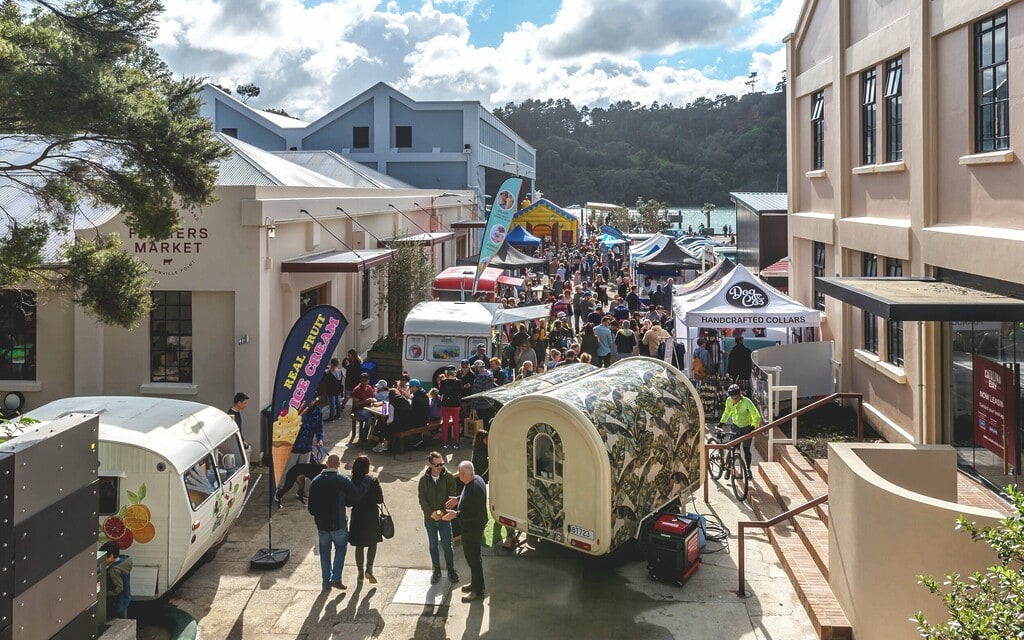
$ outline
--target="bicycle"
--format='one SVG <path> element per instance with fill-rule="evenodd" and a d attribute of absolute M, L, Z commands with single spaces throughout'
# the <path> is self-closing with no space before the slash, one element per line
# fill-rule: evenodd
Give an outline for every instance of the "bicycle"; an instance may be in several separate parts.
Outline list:
<path fill-rule="evenodd" d="M 733 492 L 737 500 L 744 501 L 748 495 L 749 487 L 749 473 L 739 444 L 726 449 L 713 449 L 708 452 L 708 474 L 712 479 L 717 480 L 725 473 L 730 480 Z M 707 444 L 722 444 L 730 442 L 736 438 L 736 430 L 718 425 L 707 438 Z"/>

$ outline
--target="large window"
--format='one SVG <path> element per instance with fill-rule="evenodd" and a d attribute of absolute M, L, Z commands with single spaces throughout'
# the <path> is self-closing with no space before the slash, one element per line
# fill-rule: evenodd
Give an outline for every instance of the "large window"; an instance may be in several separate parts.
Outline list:
<path fill-rule="evenodd" d="M 878 328 L 877 317 L 873 314 L 863 310 L 863 349 L 870 352 L 877 354 L 879 349 L 878 340 Z M 877 255 L 869 253 L 863 253 L 862 258 L 862 277 L 877 277 Z"/>
<path fill-rule="evenodd" d="M 153 295 L 154 307 L 150 316 L 151 356 L 151 382 L 168 382 L 191 383 L 193 374 L 192 367 L 192 307 L 191 292 L 183 291 L 154 291 Z"/>
<path fill-rule="evenodd" d="M 412 139 L 412 126 L 395 126 L 395 148 L 410 148 L 413 146 Z"/>
<path fill-rule="evenodd" d="M 886 62 L 886 78 L 884 98 L 885 102 L 886 128 L 886 162 L 895 162 L 903 160 L 902 126 L 902 57 L 897 57 Z"/>
<path fill-rule="evenodd" d="M 822 90 L 813 94 L 812 99 L 811 126 L 812 124 L 812 166 L 814 170 L 819 170 L 824 168 L 824 94 Z"/>
<path fill-rule="evenodd" d="M 0 380 L 36 380 L 36 297 L 34 291 L 22 290 L 2 290 L 0 294 Z"/>
<path fill-rule="evenodd" d="M 825 309 L 825 296 L 819 289 L 816 278 L 825 276 L 825 247 L 824 243 L 814 242 L 813 247 L 813 275 L 815 279 L 813 287 L 815 298 L 815 308 L 822 311 Z"/>
<path fill-rule="evenodd" d="M 1007 52 L 1007 13 L 1003 11 L 976 23 L 974 32 L 975 48 L 975 146 L 975 152 L 985 152 L 1009 148 L 1009 137 L 1008 118 L 1009 114 Z"/>
<path fill-rule="evenodd" d="M 352 148 L 357 149 L 366 149 L 370 147 L 370 128 L 367 126 L 355 126 L 353 129 L 353 139 Z"/>
<path fill-rule="evenodd" d="M 903 345 L 904 331 L 902 321 L 893 321 L 891 320 L 887 322 L 886 343 L 886 360 L 892 364 L 901 367 L 904 365 L 904 349 Z M 886 277 L 902 277 L 903 273 L 902 263 L 899 259 L 891 258 L 886 258 Z"/>
<path fill-rule="evenodd" d="M 876 104 L 876 70 L 872 68 L 864 72 L 861 77 L 861 120 L 862 142 L 862 165 L 876 164 L 877 159 L 876 136 L 877 121 Z"/>
<path fill-rule="evenodd" d="M 369 270 L 364 269 L 361 273 L 361 318 L 365 320 L 371 317 L 371 278 Z"/>
<path fill-rule="evenodd" d="M 327 285 L 324 284 L 314 288 L 300 292 L 300 317 L 314 307 L 320 305 L 328 303 L 327 297 Z"/>

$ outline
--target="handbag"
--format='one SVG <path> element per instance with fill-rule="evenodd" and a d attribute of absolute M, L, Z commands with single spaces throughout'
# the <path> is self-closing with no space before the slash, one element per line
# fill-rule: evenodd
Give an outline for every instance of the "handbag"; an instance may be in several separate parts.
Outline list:
<path fill-rule="evenodd" d="M 480 419 L 475 409 L 472 409 L 468 417 L 463 420 L 463 432 L 466 437 L 471 437 L 479 430 L 483 429 L 484 425 L 484 421 Z"/>
<path fill-rule="evenodd" d="M 379 508 L 379 514 L 380 530 L 381 534 L 384 539 L 390 539 L 394 537 L 395 533 L 395 527 L 393 519 L 385 503 L 382 502 Z"/>

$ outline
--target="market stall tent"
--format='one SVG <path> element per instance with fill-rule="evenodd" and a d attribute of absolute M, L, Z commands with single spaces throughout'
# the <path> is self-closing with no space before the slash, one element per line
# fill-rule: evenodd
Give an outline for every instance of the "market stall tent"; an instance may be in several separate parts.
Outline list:
<path fill-rule="evenodd" d="M 541 198 L 518 211 L 513 217 L 510 237 L 516 228 L 523 228 L 535 237 L 546 238 L 557 247 L 567 244 L 575 244 L 579 236 L 579 219 L 571 213 L 545 198 Z"/>
<path fill-rule="evenodd" d="M 548 260 L 529 256 L 510 245 L 507 237 L 490 262 L 488 266 L 506 271 L 515 271 L 528 268 L 542 270 L 546 273 L 550 264 Z M 456 264 L 460 266 L 476 266 L 479 262 L 479 254 L 457 259 Z"/>
<path fill-rule="evenodd" d="M 505 244 L 525 246 L 538 246 L 542 243 L 541 239 L 531 234 L 525 227 L 517 226 L 512 229 L 507 235 L 505 240 Z"/>
<path fill-rule="evenodd" d="M 674 238 L 659 232 L 652 235 L 630 247 L 630 252 L 635 261 L 640 258 L 645 257 L 665 247 L 669 243 L 674 242 Z"/>
<path fill-rule="evenodd" d="M 636 260 L 636 267 L 638 271 L 643 273 L 660 272 L 676 272 L 687 269 L 701 269 L 703 265 L 699 259 L 691 253 L 674 242 L 669 241 L 659 250 Z"/>

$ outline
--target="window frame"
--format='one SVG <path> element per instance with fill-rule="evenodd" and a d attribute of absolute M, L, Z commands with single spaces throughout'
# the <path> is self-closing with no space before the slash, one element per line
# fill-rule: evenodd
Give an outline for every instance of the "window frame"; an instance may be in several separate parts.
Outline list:
<path fill-rule="evenodd" d="M 903 160 L 903 110 L 902 87 L 902 55 L 885 61 L 885 90 L 883 96 L 885 103 L 886 162 L 898 162 Z"/>
<path fill-rule="evenodd" d="M 973 38 L 973 79 L 974 83 L 973 100 L 973 114 L 975 121 L 975 153 L 983 153 L 1010 149 L 1009 139 L 1008 40 L 1008 24 L 1006 9 L 975 22 Z M 986 102 L 985 93 L 985 78 L 990 72 L 992 77 L 992 99 Z M 991 112 L 991 132 L 986 132 L 986 112 Z M 998 81 L 1001 70 L 1003 80 L 1002 85 Z M 986 41 L 991 37 L 991 47 L 987 46 Z M 1000 32 L 1002 39 L 1001 52 L 999 45 Z M 986 64 L 986 53 L 991 55 Z"/>
<path fill-rule="evenodd" d="M 323 283 L 316 286 L 300 291 L 299 296 L 299 317 L 302 317 L 309 310 L 316 306 L 324 304 L 329 304 L 329 292 L 327 283 Z"/>
<path fill-rule="evenodd" d="M 825 272 L 826 252 L 824 243 L 815 241 L 812 247 L 812 259 L 813 269 L 812 273 L 814 278 L 813 285 L 815 309 L 821 311 L 825 311 L 825 298 L 824 293 L 820 291 L 817 281 L 817 277 L 825 277 Z"/>
<path fill-rule="evenodd" d="M 395 148 L 413 148 L 413 127 L 410 125 L 395 125 Z"/>
<path fill-rule="evenodd" d="M 555 455 L 556 451 L 554 438 L 548 433 L 539 432 L 534 436 L 533 447 L 533 463 L 532 474 L 534 478 L 546 482 L 561 482 L 562 478 L 560 473 L 558 473 L 558 467 Z M 542 475 L 538 462 L 542 448 L 538 446 L 542 438 L 546 439 L 548 444 L 551 457 L 551 467 L 549 476 Z"/>
<path fill-rule="evenodd" d="M 811 126 L 812 156 L 812 170 L 820 170 L 824 169 L 824 126 L 825 121 L 824 116 L 824 90 L 812 93 Z"/>
<path fill-rule="evenodd" d="M 904 329 L 902 321 L 887 320 L 886 325 L 886 361 L 902 369 L 904 365 Z M 886 277 L 903 277 L 902 261 L 894 258 L 886 258 Z"/>
<path fill-rule="evenodd" d="M 0 362 L 0 380 L 35 381 L 37 377 L 38 335 L 38 312 L 37 297 L 35 291 L 27 289 L 1 289 L 0 294 L 0 345 L 5 345 L 4 349 L 9 352 L 9 356 Z M 15 349 L 22 349 L 21 362 L 15 362 Z"/>
<path fill-rule="evenodd" d="M 169 290 L 152 292 L 154 308 L 150 313 L 150 383 L 192 383 L 194 378 L 193 311 L 192 291 Z M 164 329 L 158 331 L 162 324 Z M 159 343 L 165 347 L 159 348 Z M 172 295 L 176 300 L 171 301 Z"/>
<path fill-rule="evenodd" d="M 878 156 L 877 151 L 877 70 L 873 67 L 861 73 L 861 164 L 866 165 L 876 164 Z"/>
<path fill-rule="evenodd" d="M 365 320 L 372 318 L 371 299 L 371 276 L 369 270 L 364 269 L 361 273 L 361 319 Z"/>
<path fill-rule="evenodd" d="M 370 126 L 352 126 L 352 149 L 370 149 Z M 365 136 L 365 142 L 361 139 L 364 134 Z"/>
<path fill-rule="evenodd" d="M 120 491 L 120 485 L 121 477 L 116 475 L 106 475 L 100 474 L 98 477 L 97 500 L 97 516 L 105 516 L 116 515 L 119 511 L 121 506 Z M 110 483 L 113 487 L 114 506 L 112 510 L 103 510 L 105 497 L 104 499 L 103 486 Z"/>
<path fill-rule="evenodd" d="M 199 511 L 205 504 L 221 490 L 222 482 L 219 476 L 219 471 L 214 461 L 212 453 L 207 453 L 199 460 L 190 466 L 181 476 L 187 499 L 193 512 Z M 215 484 L 211 483 L 208 476 L 204 476 L 202 479 L 205 483 L 211 486 L 212 490 L 198 503 L 194 502 L 189 487 L 188 479 L 189 475 L 199 470 L 198 468 L 205 463 L 208 467 L 213 469 Z M 198 493 L 199 489 L 191 489 Z M 194 482 L 198 486 L 199 482 Z"/>
<path fill-rule="evenodd" d="M 867 351 L 877 355 L 879 352 L 879 347 L 878 324 L 876 315 L 867 311 L 862 310 L 863 324 L 863 335 L 862 348 Z M 878 256 L 872 253 L 862 252 L 862 277 L 877 277 L 877 272 Z"/>

